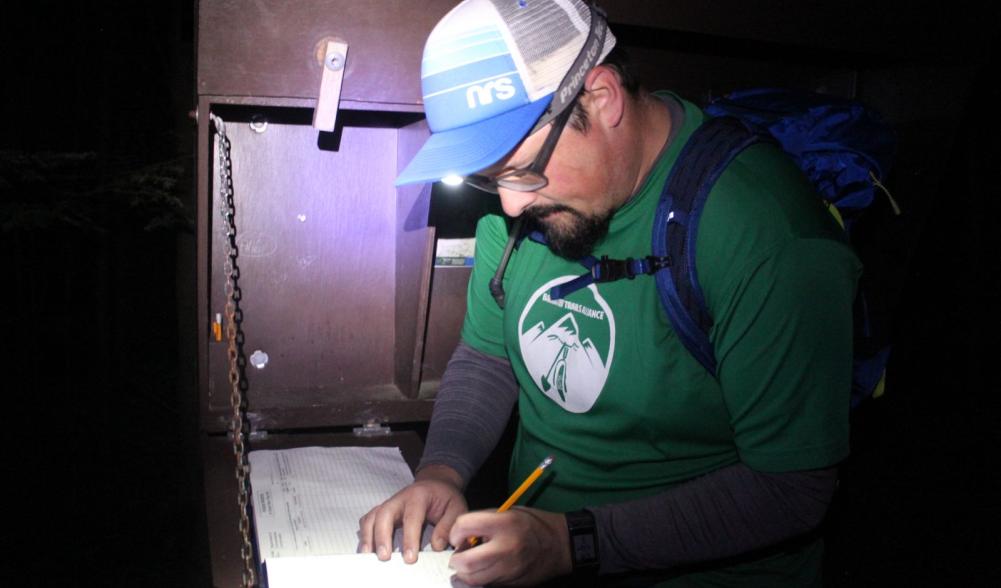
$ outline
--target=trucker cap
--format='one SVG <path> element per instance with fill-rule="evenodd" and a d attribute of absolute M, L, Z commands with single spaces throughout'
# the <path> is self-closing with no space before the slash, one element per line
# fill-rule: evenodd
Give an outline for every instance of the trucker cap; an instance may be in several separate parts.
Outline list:
<path fill-rule="evenodd" d="M 464 175 L 487 168 L 512 150 L 523 138 L 548 123 L 576 98 L 587 72 L 610 52 L 616 43 L 602 15 L 582 0 L 465 0 L 450 11 L 433 29 L 425 45 L 421 69 L 423 99 L 427 121 L 432 134 L 395 181 L 397 185 L 438 180 L 451 175 Z"/>

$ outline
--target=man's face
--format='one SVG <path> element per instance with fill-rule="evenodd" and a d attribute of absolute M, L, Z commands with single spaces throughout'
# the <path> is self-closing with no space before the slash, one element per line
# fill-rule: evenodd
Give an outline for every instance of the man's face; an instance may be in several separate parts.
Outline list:
<path fill-rule="evenodd" d="M 586 134 L 568 125 L 561 136 L 544 171 L 549 181 L 547 186 L 532 192 L 520 192 L 500 187 L 498 191 L 505 214 L 514 217 L 523 215 L 544 233 L 551 249 L 560 256 L 576 260 L 590 253 L 597 242 L 607 234 L 610 220 L 615 210 L 614 201 L 610 195 L 610 170 L 615 163 L 603 156 L 602 143 L 593 128 Z M 551 124 L 528 137 L 506 158 L 484 172 L 495 175 L 511 169 L 525 168 L 533 162 L 551 128 Z"/>

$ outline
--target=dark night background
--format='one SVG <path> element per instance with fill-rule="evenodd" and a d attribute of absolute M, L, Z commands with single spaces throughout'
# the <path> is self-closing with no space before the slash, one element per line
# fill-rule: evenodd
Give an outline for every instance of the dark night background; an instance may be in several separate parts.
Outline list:
<path fill-rule="evenodd" d="M 0 325 L 4 410 L 5 564 L 0 570 L 3 585 L 209 586 L 210 580 L 198 446 L 198 398 L 182 367 L 193 360 L 194 242 L 194 86 L 195 17 L 192 2 L 35 2 L 29 10 L 3 7 L 3 130 L 0 134 Z M 955 97 L 963 118 L 954 144 L 937 156 L 945 172 L 932 202 L 908 203 L 906 194 L 896 194 L 909 212 L 901 220 L 916 237 L 906 253 L 893 325 L 895 347 L 887 396 L 856 413 L 854 454 L 844 466 L 842 488 L 828 523 L 831 583 L 838 585 L 994 585 L 1001 577 L 997 548 L 1000 433 L 995 411 L 999 382 L 998 188 L 997 43 L 980 56 L 972 93 Z"/>

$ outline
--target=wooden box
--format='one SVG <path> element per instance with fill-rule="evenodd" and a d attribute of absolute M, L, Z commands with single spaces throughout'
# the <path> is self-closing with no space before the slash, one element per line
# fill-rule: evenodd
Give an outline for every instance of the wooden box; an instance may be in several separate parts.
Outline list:
<path fill-rule="evenodd" d="M 226 432 L 232 411 L 225 323 L 226 230 L 220 184 L 219 135 L 212 119 L 222 120 L 231 148 L 243 344 L 248 388 L 245 393 L 253 447 L 364 444 L 399 445 L 412 467 L 419 458 L 422 441 L 412 425 L 428 421 L 437 385 L 461 328 L 469 267 L 434 267 L 436 232 L 428 223 L 432 186 L 393 187 L 395 177 L 428 135 L 422 113 L 419 72 L 423 43 L 434 24 L 454 5 L 453 0 L 349 2 L 345 0 L 264 1 L 204 0 L 198 3 L 197 74 L 198 113 L 197 186 L 197 370 L 204 471 L 213 580 L 219 587 L 239 584 L 240 568 L 234 461 Z M 651 89 L 667 88 L 701 103 L 734 87 L 791 85 L 851 96 L 859 93 L 860 69 L 915 47 L 891 9 L 868 9 L 867 19 L 857 19 L 839 3 L 800 12 L 773 9 L 778 3 L 762 0 L 719 3 L 620 0 L 605 3 L 613 31 L 635 59 L 637 71 Z M 311 125 L 323 74 L 323 46 L 331 38 L 348 44 L 335 131 L 319 132 Z M 366 437 L 351 432 L 366 425 L 392 429 L 386 436 Z"/>

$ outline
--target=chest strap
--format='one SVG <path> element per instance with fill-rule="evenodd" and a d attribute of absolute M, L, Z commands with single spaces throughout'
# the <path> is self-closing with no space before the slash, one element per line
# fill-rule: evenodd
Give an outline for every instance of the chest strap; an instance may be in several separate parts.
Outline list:
<path fill-rule="evenodd" d="M 632 279 L 639 275 L 652 275 L 664 268 L 670 267 L 671 263 L 670 257 L 648 256 L 639 259 L 627 258 L 625 260 L 611 259 L 607 256 L 599 258 L 589 255 L 579 261 L 589 271 L 568 282 L 550 288 L 550 297 L 554 299 L 564 298 L 576 291 L 595 283 L 613 282 L 622 279 Z"/>

